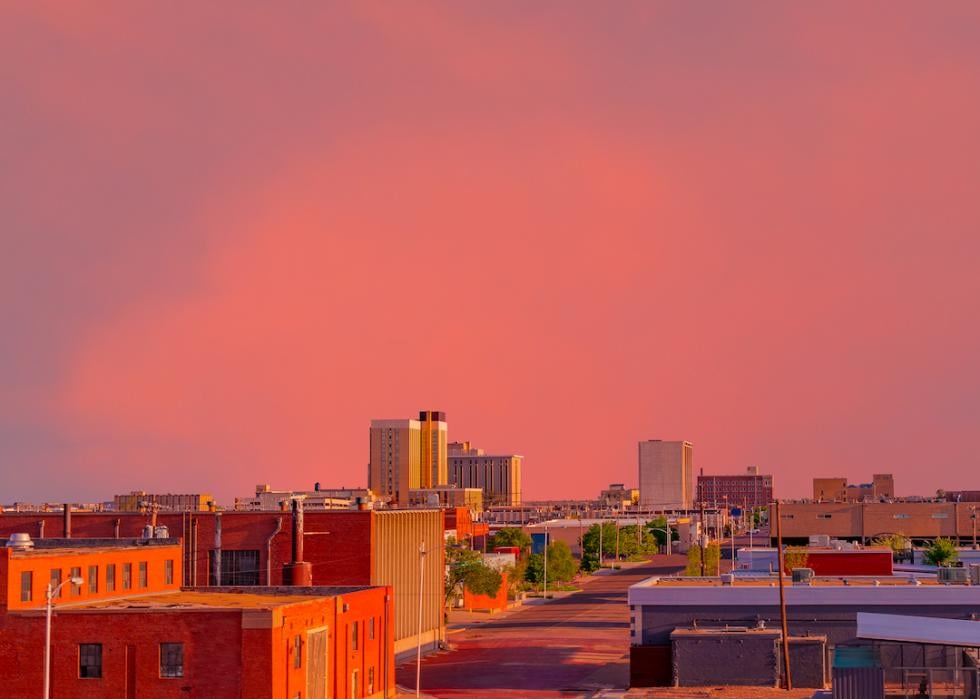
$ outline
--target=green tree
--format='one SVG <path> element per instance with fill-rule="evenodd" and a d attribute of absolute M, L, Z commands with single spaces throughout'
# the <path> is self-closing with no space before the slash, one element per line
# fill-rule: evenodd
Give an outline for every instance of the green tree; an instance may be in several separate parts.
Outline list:
<path fill-rule="evenodd" d="M 494 597 L 498 594 L 503 581 L 503 577 L 499 571 L 482 563 L 473 567 L 463 581 L 464 587 L 474 594 L 483 595 Z"/>
<path fill-rule="evenodd" d="M 620 533 L 620 553 L 627 557 L 633 557 L 654 554 L 657 550 L 657 540 L 653 534 L 645 527 L 640 527 L 640 534 L 638 542 L 637 525 L 628 525 L 621 528 Z"/>
<path fill-rule="evenodd" d="M 885 535 L 878 537 L 873 540 L 872 544 L 876 546 L 889 548 L 893 551 L 893 556 L 904 555 L 910 548 L 910 540 L 903 532 Z"/>
<path fill-rule="evenodd" d="M 949 566 L 958 560 L 958 552 L 956 548 L 956 544 L 949 538 L 937 538 L 930 547 L 926 549 L 924 556 L 925 560 L 932 565 L 939 566 Z"/>
<path fill-rule="evenodd" d="M 663 547 L 666 542 L 667 519 L 662 515 L 646 523 L 646 527 L 654 538 L 658 547 Z M 679 541 L 679 534 L 675 527 L 670 529 L 671 537 L 671 541 Z"/>
<path fill-rule="evenodd" d="M 785 569 L 784 573 L 789 573 L 794 569 L 807 567 L 808 559 L 808 552 L 806 547 L 791 547 L 786 548 L 783 554 L 783 564 Z"/>
<path fill-rule="evenodd" d="M 455 594 L 459 594 L 462 585 L 478 594 L 485 594 L 496 595 L 502 582 L 502 578 L 499 572 L 483 564 L 482 554 L 459 544 L 453 538 L 449 538 L 446 543 L 445 557 L 446 573 L 444 584 L 444 603 L 447 607 Z"/>
<path fill-rule="evenodd" d="M 584 534 L 582 544 L 583 553 L 581 566 L 586 572 L 590 572 L 600 567 L 599 558 L 600 534 L 600 524 L 593 524 Z M 603 559 L 615 553 L 616 541 L 616 524 L 612 522 L 604 522 L 601 526 L 601 531 Z"/>
<path fill-rule="evenodd" d="M 504 528 L 497 531 L 493 536 L 492 543 L 492 547 L 519 547 L 523 556 L 531 550 L 532 542 L 530 535 L 522 529 L 518 528 Z"/>
<path fill-rule="evenodd" d="M 705 546 L 705 570 L 704 574 L 708 576 L 720 575 L 720 544 L 716 542 L 712 542 Z M 692 546 L 688 551 L 688 560 L 684 575 L 691 576 L 701 576 L 701 548 L 698 546 Z"/>
<path fill-rule="evenodd" d="M 578 568 L 577 561 L 572 557 L 571 550 L 564 541 L 555 541 L 548 546 L 548 582 L 568 582 L 573 578 Z M 528 559 L 525 575 L 527 581 L 535 585 L 542 584 L 544 579 L 544 556 L 540 554 L 533 554 Z"/>

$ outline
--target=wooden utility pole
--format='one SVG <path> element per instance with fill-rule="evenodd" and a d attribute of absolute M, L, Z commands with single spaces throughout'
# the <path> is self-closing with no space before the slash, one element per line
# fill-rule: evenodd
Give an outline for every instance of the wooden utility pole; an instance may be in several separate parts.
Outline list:
<path fill-rule="evenodd" d="M 783 549 L 781 531 L 780 502 L 776 500 L 774 510 L 775 510 L 777 545 L 778 575 L 781 623 L 782 631 L 782 650 L 785 673 L 785 689 L 788 691 L 792 690 L 787 614 L 785 599 L 784 582 L 784 570 Z"/>
<path fill-rule="evenodd" d="M 707 536 L 707 529 L 705 515 L 704 503 L 703 500 L 700 504 L 700 522 L 701 534 L 699 537 L 700 559 L 700 569 L 701 577 L 706 577 L 705 540 Z"/>

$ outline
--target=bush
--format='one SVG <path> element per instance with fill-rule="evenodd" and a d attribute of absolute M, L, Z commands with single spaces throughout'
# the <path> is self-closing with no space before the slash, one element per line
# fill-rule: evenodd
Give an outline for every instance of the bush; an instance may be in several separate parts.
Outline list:
<path fill-rule="evenodd" d="M 787 547 L 783 554 L 784 573 L 789 573 L 793 570 L 799 568 L 806 568 L 808 561 L 808 553 L 806 547 Z"/>
<path fill-rule="evenodd" d="M 958 560 L 958 554 L 955 543 L 950 538 L 938 538 L 933 543 L 924 553 L 925 560 L 932 565 L 941 566 L 949 566 Z"/>
<path fill-rule="evenodd" d="M 548 582 L 565 582 L 570 581 L 578 570 L 578 566 L 567 544 L 561 541 L 556 541 L 548 546 Z M 528 559 L 525 575 L 526 580 L 533 584 L 542 584 L 544 577 L 544 556 L 540 554 L 533 554 Z"/>
<path fill-rule="evenodd" d="M 705 546 L 705 558 L 704 575 L 709 576 L 720 575 L 720 544 L 716 542 L 712 542 Z M 691 576 L 701 576 L 701 549 L 697 546 L 692 546 L 688 551 L 688 560 L 684 575 Z"/>

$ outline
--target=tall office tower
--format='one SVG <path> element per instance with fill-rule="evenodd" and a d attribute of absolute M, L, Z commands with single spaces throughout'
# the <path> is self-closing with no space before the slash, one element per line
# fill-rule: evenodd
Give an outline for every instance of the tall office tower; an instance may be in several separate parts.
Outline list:
<path fill-rule="evenodd" d="M 693 448 L 692 443 L 685 441 L 648 440 L 639 442 L 639 474 L 640 506 L 650 510 L 663 509 L 692 509 L 695 494 L 694 489 Z"/>
<path fill-rule="evenodd" d="M 372 420 L 370 430 L 370 456 L 368 480 L 368 487 L 378 496 L 391 498 L 393 502 L 405 505 L 409 503 L 409 491 L 421 487 L 421 426 L 418 421 L 410 419 L 396 419 L 394 420 Z"/>
<path fill-rule="evenodd" d="M 448 430 L 445 412 L 437 411 L 421 411 L 419 418 L 421 429 L 421 488 L 432 488 L 448 484 L 447 455 L 447 442 Z"/>

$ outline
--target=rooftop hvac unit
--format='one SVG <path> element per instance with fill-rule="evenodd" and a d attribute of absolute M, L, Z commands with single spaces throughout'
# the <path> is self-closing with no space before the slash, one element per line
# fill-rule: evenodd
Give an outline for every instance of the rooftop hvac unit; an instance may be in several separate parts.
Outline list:
<path fill-rule="evenodd" d="M 821 534 L 822 535 L 811 535 L 809 538 L 809 546 L 814 547 L 830 547 L 830 536 Z"/>
<path fill-rule="evenodd" d="M 968 584 L 969 580 L 969 570 L 962 567 L 950 568 L 942 567 L 937 570 L 937 579 L 940 584 Z"/>
<path fill-rule="evenodd" d="M 27 533 L 12 533 L 9 537 L 5 547 L 18 551 L 25 551 L 34 549 L 34 544 L 29 534 Z"/>
<path fill-rule="evenodd" d="M 142 536 L 143 539 L 152 539 L 154 532 L 153 525 L 148 524 L 143 527 Z"/>
<path fill-rule="evenodd" d="M 792 571 L 792 580 L 794 584 L 803 585 L 810 585 L 814 576 L 814 571 L 810 568 L 794 568 Z"/>
<path fill-rule="evenodd" d="M 970 581 L 972 585 L 980 585 L 980 564 L 970 564 L 969 569 L 969 575 Z"/>
<path fill-rule="evenodd" d="M 169 538 L 169 528 L 165 525 L 157 525 L 154 530 L 154 538 L 160 539 L 164 539 Z"/>

